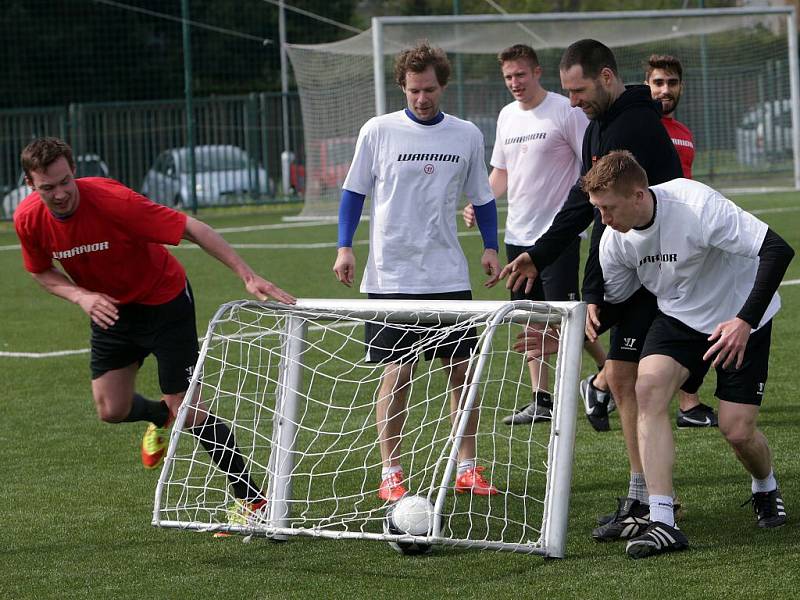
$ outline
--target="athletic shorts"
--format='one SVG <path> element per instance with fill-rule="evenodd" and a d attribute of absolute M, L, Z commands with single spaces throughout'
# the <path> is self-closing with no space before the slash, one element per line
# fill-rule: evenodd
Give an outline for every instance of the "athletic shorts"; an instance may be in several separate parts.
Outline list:
<path fill-rule="evenodd" d="M 543 269 L 534 282 L 531 292 L 526 294 L 523 288 L 517 291 L 511 291 L 511 300 L 556 301 L 579 300 L 579 282 L 580 238 L 576 238 L 574 242 L 568 246 L 555 262 Z M 526 251 L 527 247 L 506 244 L 507 262 L 511 262 Z"/>
<path fill-rule="evenodd" d="M 690 375 L 680 388 L 689 393 L 697 392 L 712 361 L 703 361 L 702 357 L 713 344 L 707 340 L 708 334 L 698 332 L 676 319 L 660 313 L 655 319 L 646 340 L 642 356 L 657 355 L 669 356 L 688 370 Z M 716 367 L 717 381 L 715 396 L 723 400 L 738 404 L 761 405 L 768 374 L 768 366 L 771 337 L 772 321 L 751 334 L 745 349 L 743 364 L 740 369 Z"/>
<path fill-rule="evenodd" d="M 157 359 L 159 383 L 163 394 L 177 394 L 187 390 L 199 351 L 196 326 L 194 302 L 191 288 L 187 280 L 185 289 L 170 301 L 159 305 L 146 305 L 133 303 L 119 306 L 119 319 L 114 325 L 105 330 L 91 322 L 91 364 L 92 379 L 96 379 L 110 371 L 123 368 L 135 363 L 141 364 L 151 352 Z"/>
<path fill-rule="evenodd" d="M 614 308 L 618 313 L 618 319 L 610 330 L 607 359 L 629 362 L 638 362 L 640 358 L 651 324 L 658 313 L 657 301 L 654 295 L 642 287 L 627 300 Z"/>
<path fill-rule="evenodd" d="M 442 329 L 442 325 L 431 325 L 427 334 L 423 331 L 413 331 L 376 322 L 366 322 L 365 328 L 366 362 L 371 364 L 400 363 L 415 362 L 421 349 L 427 361 L 436 358 L 468 358 L 477 343 L 477 332 L 474 327 L 448 335 L 444 340 L 431 339 L 430 344 L 426 343 L 426 338 L 435 338 L 437 330 Z M 453 292 L 426 294 L 368 294 L 369 299 L 424 300 L 472 300 L 471 290 Z"/>

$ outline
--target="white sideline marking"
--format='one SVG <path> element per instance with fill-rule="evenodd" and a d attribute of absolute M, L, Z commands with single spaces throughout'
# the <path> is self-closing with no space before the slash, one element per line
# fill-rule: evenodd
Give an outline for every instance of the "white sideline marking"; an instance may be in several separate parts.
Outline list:
<path fill-rule="evenodd" d="M 84 348 L 80 349 L 68 350 L 36 353 L 38 352 L 10 352 L 0 351 L 0 358 L 32 358 L 37 359 L 76 355 L 90 353 L 90 348 Z M 349 322 L 335 323 L 327 326 L 313 325 L 309 327 L 309 331 L 317 331 L 325 329 L 338 329 L 353 328 L 358 325 Z M 254 333 L 245 334 L 241 336 L 223 336 L 230 339 L 256 337 L 263 335 L 263 332 L 252 332 Z M 201 337 L 197 340 L 201 345 L 205 338 Z"/>
<path fill-rule="evenodd" d="M 311 227 L 323 225 L 330 225 L 333 223 L 328 220 L 323 221 L 319 220 L 314 220 L 314 221 L 283 223 L 246 226 L 222 228 L 214 228 L 219 233 L 234 233 L 256 231 L 278 229 L 282 229 L 306 227 Z"/>
<path fill-rule="evenodd" d="M 307 249 L 336 248 L 339 244 L 335 241 L 329 242 L 305 243 L 230 243 L 230 246 L 236 249 L 264 249 L 269 250 L 292 249 Z M 170 246 L 169 250 L 196 250 L 201 248 L 196 244 L 186 243 L 179 246 Z M 479 231 L 475 230 L 456 233 L 460 237 L 475 236 L 480 235 Z M 0 251 L 5 251 L 20 250 L 20 245 L 11 245 L 7 246 L 0 246 Z M 367 245 L 369 240 L 359 240 L 354 242 L 354 245 Z M 498 229 L 498 234 L 504 233 L 505 229 Z M 252 230 L 247 228 L 240 228 L 243 230 Z M 216 230 L 223 233 L 226 230 Z"/>
<path fill-rule="evenodd" d="M 795 212 L 800 210 L 800 206 L 796 207 L 779 207 L 759 209 L 755 209 L 749 212 L 754 215 L 763 214 L 774 213 Z"/>
<path fill-rule="evenodd" d="M 229 243 L 234 249 L 256 249 L 271 250 L 294 249 L 300 250 L 305 249 L 315 249 L 334 248 L 338 246 L 336 241 L 329 242 L 305 243 Z M 308 222 L 296 222 L 223 228 L 215 229 L 219 233 L 234 233 L 291 228 L 300 228 L 309 226 L 332 225 L 333 221 L 310 221 Z M 794 212 L 800 211 L 800 206 L 794 207 L 780 207 L 757 209 L 748 212 L 755 215 L 775 213 Z M 481 233 L 475 228 L 470 230 L 456 233 L 458 237 L 465 237 L 476 236 Z M 174 250 L 199 249 L 195 244 L 187 243 L 182 245 L 169 248 Z M 15 251 L 20 250 L 20 244 L 0 246 L 0 251 Z M 368 240 L 359 240 L 354 242 L 354 245 L 368 245 Z M 498 234 L 504 233 L 505 229 L 498 228 Z"/>

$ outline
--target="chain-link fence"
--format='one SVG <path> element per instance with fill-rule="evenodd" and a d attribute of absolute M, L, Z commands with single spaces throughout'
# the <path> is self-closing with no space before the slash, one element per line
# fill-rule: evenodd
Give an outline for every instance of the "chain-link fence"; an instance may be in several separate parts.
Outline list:
<path fill-rule="evenodd" d="M 75 150 L 80 175 L 109 175 L 167 205 L 186 204 L 195 194 L 199 205 L 283 200 L 281 158 L 284 148 L 284 105 L 288 108 L 289 149 L 302 164 L 303 139 L 298 98 L 290 91 L 284 104 L 280 90 L 280 63 L 277 1 L 264 0 L 81 0 L 6 0 L 0 13 L 0 29 L 4 36 L 0 67 L 4 75 L 0 83 L 0 217 L 8 218 L 28 191 L 20 177 L 19 152 L 34 137 L 53 135 L 67 139 Z M 285 13 L 287 40 L 313 43 L 332 40 L 350 33 L 291 11 Z M 339 1 L 333 7 L 318 0 L 291 3 L 346 21 L 353 12 L 354 0 Z M 191 81 L 192 120 L 187 119 L 186 78 Z M 190 122 L 195 160 L 187 158 Z M 302 170 L 293 167 L 290 178 L 296 179 Z M 195 162 L 194 177 L 188 171 Z"/>

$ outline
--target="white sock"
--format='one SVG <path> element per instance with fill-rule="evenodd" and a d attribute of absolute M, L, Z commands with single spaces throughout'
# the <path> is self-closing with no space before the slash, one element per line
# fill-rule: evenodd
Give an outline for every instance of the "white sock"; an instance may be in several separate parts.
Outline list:
<path fill-rule="evenodd" d="M 673 499 L 671 496 L 653 495 L 649 495 L 650 515 L 650 522 L 661 522 L 671 527 L 675 526 L 673 503 Z"/>
<path fill-rule="evenodd" d="M 468 470 L 475 468 L 475 459 L 466 459 L 468 460 L 463 460 L 459 462 L 458 467 L 457 474 L 460 475 Z"/>
<path fill-rule="evenodd" d="M 766 479 L 758 479 L 752 476 L 752 484 L 751 488 L 753 493 L 759 493 L 770 492 L 778 488 L 777 483 L 772 469 Z"/>
<path fill-rule="evenodd" d="M 648 493 L 644 473 L 631 473 L 630 475 L 628 497 L 636 499 L 645 504 L 648 502 Z"/>
<path fill-rule="evenodd" d="M 394 465 L 382 468 L 381 477 L 382 480 L 385 480 L 391 475 L 398 472 L 402 474 L 403 470 L 401 465 Z"/>

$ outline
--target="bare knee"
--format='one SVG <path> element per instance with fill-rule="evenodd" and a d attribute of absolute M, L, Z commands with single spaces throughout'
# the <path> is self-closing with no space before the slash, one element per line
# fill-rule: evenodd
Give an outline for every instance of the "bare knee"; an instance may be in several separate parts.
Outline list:
<path fill-rule="evenodd" d="M 614 361 L 607 361 L 604 369 L 607 383 L 617 403 L 624 403 L 628 401 L 635 401 L 636 367 L 636 363 L 630 363 L 614 364 Z"/>
<path fill-rule="evenodd" d="M 651 375 L 644 374 L 638 377 L 635 384 L 635 395 L 638 408 L 640 414 L 649 414 L 667 411 L 667 405 L 662 399 L 667 382 L 662 381 Z"/>
<path fill-rule="evenodd" d="M 103 395 L 99 396 L 95 395 L 94 400 L 97 414 L 99 419 L 104 422 L 111 423 L 119 423 L 125 420 L 130 413 L 131 409 L 132 397 L 127 402 L 123 399 L 110 397 Z"/>
<path fill-rule="evenodd" d="M 755 434 L 755 425 L 745 420 L 736 420 L 728 420 L 724 421 L 720 420 L 719 425 L 719 430 L 729 444 L 735 447 L 743 446 L 749 444 L 752 440 Z"/>

